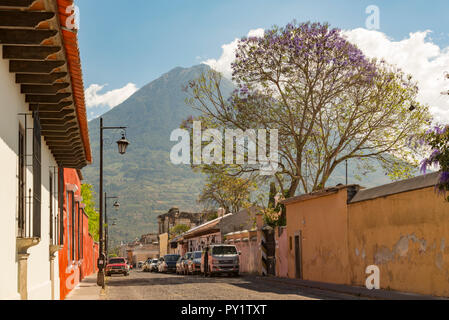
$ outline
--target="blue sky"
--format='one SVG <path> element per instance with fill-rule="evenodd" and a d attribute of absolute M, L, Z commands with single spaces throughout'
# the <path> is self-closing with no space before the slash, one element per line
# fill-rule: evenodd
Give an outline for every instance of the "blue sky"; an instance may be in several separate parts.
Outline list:
<path fill-rule="evenodd" d="M 247 34 L 250 30 L 260 28 L 266 29 L 275 24 L 284 25 L 292 20 L 329 22 L 332 26 L 347 30 L 365 27 L 367 16 L 365 10 L 368 5 L 377 5 L 380 10 L 380 31 L 395 41 L 399 41 L 418 31 L 431 30 L 430 40 L 442 49 L 449 47 L 449 0 L 418 1 L 392 0 L 375 1 L 353 0 L 321 0 L 317 1 L 287 0 L 278 1 L 270 0 L 247 0 L 243 1 L 229 0 L 174 0 L 166 1 L 144 0 L 77 0 L 76 4 L 80 7 L 80 27 L 79 36 L 84 78 L 86 88 L 94 84 L 104 86 L 104 91 L 121 88 L 130 83 L 139 88 L 177 66 L 189 67 L 207 59 L 218 59 L 222 53 L 221 46 Z"/>

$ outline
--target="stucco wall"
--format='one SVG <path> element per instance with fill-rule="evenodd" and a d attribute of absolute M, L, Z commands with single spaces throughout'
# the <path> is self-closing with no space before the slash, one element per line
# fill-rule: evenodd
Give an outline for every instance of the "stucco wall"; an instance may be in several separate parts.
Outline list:
<path fill-rule="evenodd" d="M 84 239 L 82 248 L 80 248 L 83 252 L 83 258 L 78 261 L 77 256 L 75 252 L 75 261 L 72 261 L 68 251 L 69 236 L 70 236 L 68 225 L 68 216 L 67 189 L 66 191 L 67 184 L 76 185 L 78 188 L 74 195 L 81 196 L 81 182 L 76 170 L 66 168 L 64 171 L 64 202 L 63 206 L 64 212 L 64 243 L 63 247 L 59 252 L 59 256 L 60 298 L 62 301 L 66 297 L 68 293 L 76 287 L 82 279 L 97 271 L 96 265 L 98 257 L 98 245 L 95 243 L 88 230 L 88 217 L 84 214 L 82 214 L 83 222 L 83 229 L 81 235 Z M 77 225 L 76 223 L 75 233 L 78 234 Z M 74 244 L 70 243 L 70 247 Z"/>
<path fill-rule="evenodd" d="M 0 176 L 2 180 L 0 184 L 0 202 L 1 206 L 0 215 L 0 254 L 3 262 L 0 277 L 0 299 L 20 299 L 18 292 L 18 271 L 16 247 L 18 209 L 18 168 L 19 164 L 18 153 L 18 136 L 20 123 L 25 130 L 24 117 L 18 113 L 30 113 L 28 106 L 25 102 L 25 97 L 20 91 L 20 85 L 16 84 L 14 74 L 9 73 L 9 60 L 0 59 L 0 106 L 2 113 L 0 120 Z M 42 138 L 42 204 L 41 214 L 42 228 L 41 232 L 42 236 L 40 244 L 27 251 L 31 254 L 28 261 L 28 289 L 29 299 L 51 299 L 51 293 L 49 247 L 49 177 L 50 167 L 55 165 L 54 159 Z M 28 167 L 26 174 L 26 190 L 33 187 L 32 173 Z M 27 130 L 28 149 L 26 153 L 31 155 L 32 141 L 32 130 Z M 32 118 L 28 115 L 28 126 L 32 128 Z"/>
<path fill-rule="evenodd" d="M 288 277 L 288 243 L 287 230 L 284 226 L 283 228 L 276 228 L 275 232 L 276 248 L 276 276 L 279 277 L 284 277 L 284 278 Z"/>
<path fill-rule="evenodd" d="M 159 235 L 159 244 L 160 250 L 159 248 L 160 256 L 161 257 L 162 257 L 167 254 L 168 248 L 168 233 L 164 233 Z"/>
<path fill-rule="evenodd" d="M 227 234 L 225 243 L 228 244 L 235 245 L 237 249 L 241 254 L 239 257 L 239 261 L 240 273 L 249 274 L 259 274 L 259 270 L 260 258 L 259 253 L 260 249 L 257 240 L 257 231 L 244 231 L 235 233 Z"/>
<path fill-rule="evenodd" d="M 436 195 L 433 187 L 356 203 L 349 205 L 349 256 L 351 268 L 351 284 L 364 286 L 366 278 L 365 270 L 368 265 L 377 265 L 380 269 L 380 280 L 381 288 L 402 291 L 445 296 L 449 296 L 449 203 L 445 202 L 443 198 Z"/>
<path fill-rule="evenodd" d="M 216 232 L 212 233 L 196 237 L 190 238 L 183 240 L 187 243 L 187 247 L 189 251 L 193 252 L 194 251 L 201 251 L 206 245 L 214 243 L 222 243 L 222 236 L 221 232 Z"/>
<path fill-rule="evenodd" d="M 18 162 L 18 137 L 20 117 L 17 114 L 28 111 L 25 105 L 24 97 L 20 93 L 20 88 L 15 82 L 14 75 L 9 73 L 9 61 L 0 58 L 0 105 L 2 112 L 0 119 L 0 152 L 1 156 L 0 175 L 2 178 L 2 183 L 0 183 L 0 202 L 1 206 L 0 215 L 0 241 L 3 245 L 0 246 L 0 255 L 4 260 L 2 267 L 3 271 L 0 275 L 0 299 L 21 299 L 18 293 L 17 280 L 18 269 L 16 255 L 16 242 L 17 194 L 18 189 L 17 184 Z M 2 47 L 0 44 L 0 51 Z"/>
<path fill-rule="evenodd" d="M 287 204 L 287 232 L 289 252 L 288 257 L 288 278 L 296 278 L 295 265 L 295 253 L 294 238 L 299 230 L 302 234 L 302 272 L 304 280 L 308 280 L 342 284 L 349 282 L 350 278 L 347 245 L 347 212 L 346 208 L 347 198 L 347 193 L 346 189 L 342 189 L 335 193 L 303 201 Z M 290 240 L 293 245 L 290 247 Z"/>
<path fill-rule="evenodd" d="M 49 222 L 50 218 L 50 193 L 49 189 L 50 177 L 50 169 L 53 173 L 53 167 L 57 165 L 42 137 L 42 156 L 41 163 L 42 167 L 41 180 L 42 184 L 41 203 L 41 240 L 38 245 L 29 249 L 28 252 L 30 256 L 28 260 L 28 299 L 32 300 L 51 299 L 50 263 L 49 255 L 50 239 L 50 226 Z M 55 264 L 58 264 L 58 254 L 56 254 Z M 57 203 L 57 198 L 53 201 Z M 57 279 L 58 272 L 55 273 Z M 58 291 L 57 286 L 55 292 Z"/>

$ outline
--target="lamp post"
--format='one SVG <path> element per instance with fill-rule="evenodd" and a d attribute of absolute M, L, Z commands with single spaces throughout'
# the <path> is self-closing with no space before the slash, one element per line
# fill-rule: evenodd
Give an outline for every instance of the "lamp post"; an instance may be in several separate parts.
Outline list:
<path fill-rule="evenodd" d="M 104 250 L 107 260 L 109 257 L 109 247 L 108 243 L 109 237 L 109 227 L 107 213 L 107 200 L 110 199 L 119 199 L 119 197 L 115 196 L 108 197 L 106 191 L 105 194 L 105 219 L 105 241 L 104 246 L 105 244 L 105 250 Z M 113 205 L 116 210 L 118 211 L 120 204 L 118 201 L 115 201 Z"/>
<path fill-rule="evenodd" d="M 348 161 L 346 158 L 345 162 L 346 170 L 346 185 L 348 185 Z"/>
<path fill-rule="evenodd" d="M 97 276 L 97 285 L 105 287 L 104 274 L 105 261 L 106 259 L 103 249 L 104 242 L 103 233 L 103 148 L 103 136 L 104 130 L 126 130 L 128 127 L 107 127 L 103 126 L 103 118 L 100 118 L 100 170 L 99 193 L 99 200 L 100 214 L 99 221 L 100 219 L 99 234 L 100 243 L 99 250 L 98 268 L 99 270 Z M 129 144 L 130 144 L 128 140 L 127 141 L 124 132 L 121 139 L 117 142 L 118 150 L 121 155 L 124 155 Z"/>

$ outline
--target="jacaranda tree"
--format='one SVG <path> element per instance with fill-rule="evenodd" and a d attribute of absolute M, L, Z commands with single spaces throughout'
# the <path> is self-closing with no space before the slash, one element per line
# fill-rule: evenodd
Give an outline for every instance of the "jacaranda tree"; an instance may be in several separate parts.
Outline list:
<path fill-rule="evenodd" d="M 226 129 L 279 129 L 280 171 L 274 176 L 282 195 L 294 196 L 298 189 L 308 192 L 323 188 L 338 165 L 351 158 L 363 166 L 372 160 L 379 161 L 393 178 L 408 176 L 419 163 L 409 145 L 409 138 L 418 134 L 430 120 L 428 108 L 416 102 L 418 87 L 411 77 L 383 61 L 369 60 L 357 47 L 346 40 L 339 30 L 320 23 L 292 23 L 282 28 L 275 27 L 267 31 L 263 37 L 242 38 L 238 47 L 233 65 L 233 80 L 238 88 L 229 99 L 220 90 L 221 75 L 212 71 L 189 83 L 188 90 L 191 96 L 188 101 L 193 107 L 201 111 L 201 120 L 211 127 Z M 259 167 L 248 165 L 233 165 L 233 175 L 257 174 Z"/>
<path fill-rule="evenodd" d="M 422 143 L 427 143 L 431 148 L 431 152 L 430 156 L 422 161 L 421 168 L 422 173 L 426 173 L 429 168 L 436 167 L 440 167 L 440 174 L 438 183 L 436 187 L 438 191 L 442 194 L 446 194 L 447 191 L 449 191 L 449 126 L 441 127 L 443 126 L 436 126 L 432 129 L 429 129 L 426 133 Z M 449 195 L 447 199 L 449 202 Z"/>

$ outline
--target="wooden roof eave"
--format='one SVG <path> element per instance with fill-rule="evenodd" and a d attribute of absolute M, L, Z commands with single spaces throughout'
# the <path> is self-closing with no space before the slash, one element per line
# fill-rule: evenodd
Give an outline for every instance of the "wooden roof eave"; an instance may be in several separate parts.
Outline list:
<path fill-rule="evenodd" d="M 60 24 L 59 6 L 56 0 L 38 0 L 34 1 L 22 0 L 0 0 L 0 42 L 3 46 L 3 58 L 10 60 L 10 72 L 16 73 L 16 82 L 21 85 L 22 93 L 26 95 L 26 100 L 30 105 L 31 110 L 37 111 L 44 116 L 41 120 L 42 133 L 57 161 L 69 167 L 73 165 L 77 168 L 82 165 L 88 163 L 86 156 L 86 147 L 83 141 L 79 119 L 79 110 L 73 105 L 81 99 L 79 91 L 83 89 L 82 81 L 71 81 L 81 76 L 79 56 L 76 56 L 77 50 L 72 50 L 68 53 L 65 52 L 63 35 L 64 31 Z M 84 116 L 82 121 L 87 121 Z"/>

